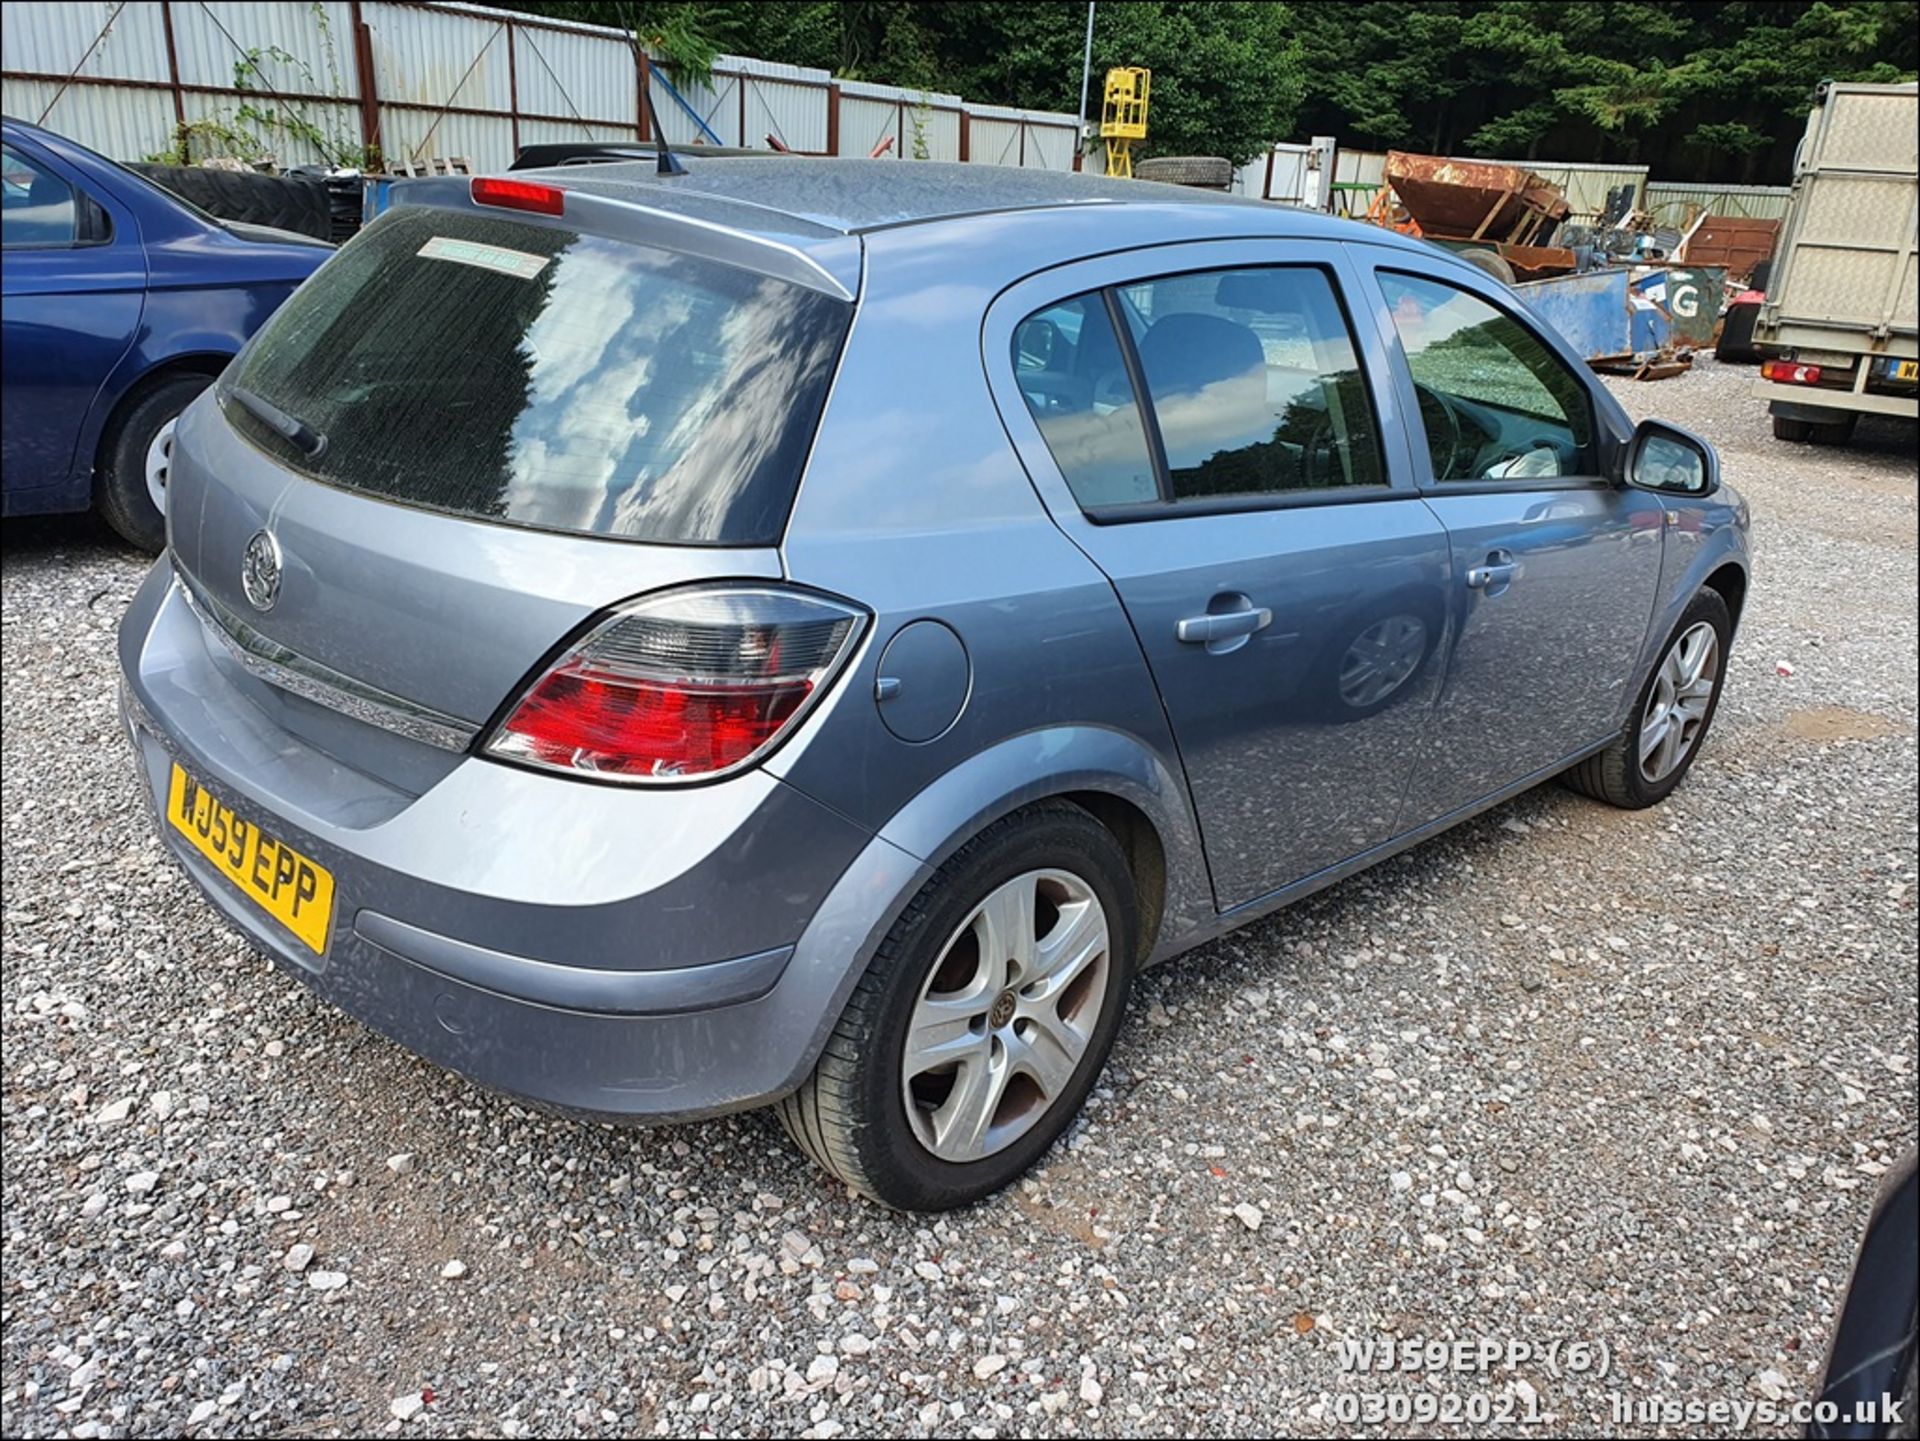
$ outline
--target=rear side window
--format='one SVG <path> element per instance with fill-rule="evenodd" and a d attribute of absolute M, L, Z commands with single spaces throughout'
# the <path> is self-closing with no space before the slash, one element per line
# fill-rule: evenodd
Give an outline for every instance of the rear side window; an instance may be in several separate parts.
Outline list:
<path fill-rule="evenodd" d="M 851 313 L 851 305 L 802 287 L 703 259 L 589 234 L 452 210 L 404 206 L 372 225 L 304 284 L 263 329 L 223 385 L 224 413 L 239 431 L 293 468 L 326 483 L 426 509 L 552 530 L 691 544 L 760 545 L 779 541 Z M 297 440 L 261 415 L 296 421 Z"/>
<path fill-rule="evenodd" d="M 1015 379 L 1043 438 L 1080 506 L 1088 509 L 1158 500 L 1154 466 L 1126 362 L 1109 319 L 1102 293 L 1092 293 L 1061 302 L 1024 320 L 1015 333 Z"/>

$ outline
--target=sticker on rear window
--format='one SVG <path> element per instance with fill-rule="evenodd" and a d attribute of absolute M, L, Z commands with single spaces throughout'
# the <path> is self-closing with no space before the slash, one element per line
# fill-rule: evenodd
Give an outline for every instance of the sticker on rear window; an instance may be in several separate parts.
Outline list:
<path fill-rule="evenodd" d="M 551 257 L 475 242 L 434 236 L 424 243 L 417 252 L 417 256 L 455 262 L 527 279 L 535 278 L 547 265 Z"/>

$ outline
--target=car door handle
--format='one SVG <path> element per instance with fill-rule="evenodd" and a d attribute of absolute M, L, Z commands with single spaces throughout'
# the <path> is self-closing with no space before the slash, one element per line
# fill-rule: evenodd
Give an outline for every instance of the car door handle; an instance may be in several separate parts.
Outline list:
<path fill-rule="evenodd" d="M 1249 636 L 1269 625 L 1273 618 L 1271 609 L 1262 607 L 1221 613 L 1212 613 L 1181 619 L 1176 623 L 1176 636 L 1179 641 L 1191 644 L 1210 644 L 1225 640 Z"/>
<path fill-rule="evenodd" d="M 1485 563 L 1468 569 L 1465 576 L 1466 584 L 1469 588 L 1483 590 L 1495 590 L 1503 588 L 1513 580 L 1519 571 L 1519 564 L 1508 552 L 1496 550 L 1487 556 Z"/>

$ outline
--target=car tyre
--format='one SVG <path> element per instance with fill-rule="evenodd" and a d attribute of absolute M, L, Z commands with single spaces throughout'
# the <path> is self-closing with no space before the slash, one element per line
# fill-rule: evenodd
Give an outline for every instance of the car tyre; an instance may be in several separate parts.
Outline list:
<path fill-rule="evenodd" d="M 1484 249 L 1471 249 L 1457 253 L 1461 260 L 1510 286 L 1516 285 L 1516 275 L 1509 261 L 1496 251 Z"/>
<path fill-rule="evenodd" d="M 1703 586 L 1689 602 L 1638 697 L 1629 725 L 1613 744 L 1563 773 L 1563 781 L 1576 791 L 1625 809 L 1642 809 L 1663 801 L 1683 780 L 1704 744 L 1723 690 L 1732 631 L 1731 617 L 1723 597 L 1715 590 Z M 1684 674 L 1689 641 L 1704 644 L 1709 632 L 1712 675 L 1704 694 L 1676 697 L 1675 690 L 1699 689 L 1695 678 L 1676 688 L 1670 664 L 1678 659 Z M 1654 731 L 1663 719 L 1668 727 L 1678 729 L 1678 747 L 1662 765 L 1661 741 L 1670 731 Z M 1652 746 L 1652 760 L 1643 753 Z"/>
<path fill-rule="evenodd" d="M 1235 168 L 1230 159 L 1213 156 L 1166 156 L 1143 159 L 1134 164 L 1133 173 L 1136 179 L 1200 188 L 1228 190 L 1233 182 Z"/>
<path fill-rule="evenodd" d="M 165 548 L 166 520 L 149 484 L 149 469 L 159 449 L 166 448 L 168 429 L 194 399 L 213 382 L 209 375 L 177 374 L 160 380 L 124 403 L 107 428 L 101 444 L 101 461 L 96 471 L 94 504 L 107 523 L 128 542 L 153 555 Z"/>
<path fill-rule="evenodd" d="M 852 992 L 810 1077 L 776 1108 L 788 1135 L 822 1168 L 871 1200 L 902 1211 L 937 1212 L 969 1205 L 1007 1186 L 1041 1157 L 1077 1115 L 1103 1067 L 1127 1004 L 1139 927 L 1134 886 L 1124 853 L 1112 833 L 1083 809 L 1065 802 L 1046 802 L 997 821 L 943 864 L 896 921 Z M 974 1159 L 949 1159 L 935 1153 L 936 1125 L 945 1109 L 913 1088 L 940 1075 L 912 1076 L 907 1044 L 929 998 L 965 991 L 958 978 L 985 961 L 975 922 L 990 902 L 1036 876 L 1076 898 L 1053 910 L 1042 897 L 1024 915 L 1036 931 L 1034 956 L 1045 961 L 1045 941 L 1072 918 L 1085 925 L 1105 919 L 1105 951 L 1049 994 L 1044 963 L 1033 966 L 1031 984 L 1019 986 L 1020 969 L 1010 967 L 1007 989 L 981 997 L 991 1016 L 946 1022 L 989 1077 L 1035 1022 L 999 1014 L 1008 997 L 1037 991 L 1064 1015 L 1069 1001 L 1088 1019 L 1077 1060 L 1058 1063 L 1062 1079 L 1049 1096 L 1016 1066 L 996 1094 L 1010 1139 Z M 962 1060 L 948 1081 L 947 1099 L 958 1102 L 967 1080 Z M 952 986 L 942 980 L 961 957 Z"/>

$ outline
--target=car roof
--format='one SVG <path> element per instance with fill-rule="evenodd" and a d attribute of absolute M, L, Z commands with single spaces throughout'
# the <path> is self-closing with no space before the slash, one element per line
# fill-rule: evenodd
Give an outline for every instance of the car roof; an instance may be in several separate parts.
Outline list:
<path fill-rule="evenodd" d="M 1312 211 L 1201 189 L 1069 172 L 969 163 L 797 157 L 701 157 L 699 147 L 680 147 L 674 152 L 687 163 L 685 176 L 661 176 L 651 161 L 615 162 L 516 172 L 516 179 L 541 174 L 567 189 L 652 208 L 689 210 L 750 232 L 842 237 L 902 226 L 954 222 L 1015 211 L 1112 206 L 1117 224 L 1153 230 L 1152 218 L 1175 208 L 1196 213 L 1173 230 L 1190 231 L 1203 212 L 1225 233 L 1353 239 L 1351 224 Z M 1386 239 L 1393 233 L 1370 227 L 1369 238 Z"/>

